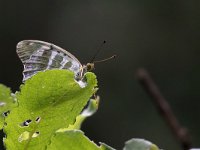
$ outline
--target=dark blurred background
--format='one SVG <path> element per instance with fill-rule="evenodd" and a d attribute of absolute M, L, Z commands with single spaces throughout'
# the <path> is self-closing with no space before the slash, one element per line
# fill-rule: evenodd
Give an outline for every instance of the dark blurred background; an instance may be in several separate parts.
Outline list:
<path fill-rule="evenodd" d="M 117 53 L 117 59 L 96 65 L 95 73 L 98 77 L 99 87 L 98 93 L 101 97 L 101 101 L 99 111 L 85 122 L 83 126 L 83 130 L 88 137 L 96 142 L 104 142 L 117 149 L 122 149 L 125 141 L 134 137 L 145 138 L 155 143 L 161 148 L 168 150 L 181 150 L 179 145 L 161 116 L 157 112 L 149 97 L 135 78 L 135 73 L 138 68 L 145 67 L 150 73 L 160 88 L 164 96 L 168 99 L 171 106 L 182 125 L 187 126 L 191 134 L 194 147 L 200 147 L 200 76 L 200 0 L 164 0 L 100 0 L 39 0 L 29 1 L 25 0 L 11 1 L 0 0 L 0 67 L 1 71 L 0 76 L 0 82 L 12 88 L 13 92 L 19 89 L 22 79 L 22 73 L 23 67 L 16 54 L 16 45 L 20 40 L 29 39 L 34 39 L 41 40 L 53 43 L 68 50 L 78 58 L 83 63 L 89 62 L 103 40 L 108 41 L 96 59 L 102 59 Z"/>

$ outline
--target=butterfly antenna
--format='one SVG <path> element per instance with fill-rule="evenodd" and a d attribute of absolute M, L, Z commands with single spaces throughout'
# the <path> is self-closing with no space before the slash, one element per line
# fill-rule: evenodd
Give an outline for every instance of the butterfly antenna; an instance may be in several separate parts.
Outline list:
<path fill-rule="evenodd" d="M 104 40 L 99 47 L 93 57 L 90 62 L 93 63 L 96 57 L 99 53 L 103 46 L 103 45 L 107 42 Z"/>
<path fill-rule="evenodd" d="M 116 55 L 114 55 L 110 57 L 102 60 L 94 61 L 92 62 L 94 63 L 98 63 L 108 61 L 108 60 L 116 58 Z"/>

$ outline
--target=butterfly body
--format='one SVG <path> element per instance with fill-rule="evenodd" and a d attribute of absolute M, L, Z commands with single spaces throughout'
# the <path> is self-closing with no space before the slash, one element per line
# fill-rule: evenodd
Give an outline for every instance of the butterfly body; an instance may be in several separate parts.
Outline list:
<path fill-rule="evenodd" d="M 65 69 L 73 71 L 75 74 L 75 78 L 77 81 L 83 79 L 84 74 L 88 71 L 87 67 L 90 67 L 92 63 L 88 63 L 87 65 L 83 65 L 83 67 L 77 58 L 67 51 L 53 44 L 47 42 L 35 40 L 25 40 L 20 42 L 17 45 L 17 53 L 22 62 L 24 66 L 23 77 L 23 81 L 27 80 L 38 72 L 47 70 L 52 69 Z M 90 68 L 88 69 L 91 70 Z"/>

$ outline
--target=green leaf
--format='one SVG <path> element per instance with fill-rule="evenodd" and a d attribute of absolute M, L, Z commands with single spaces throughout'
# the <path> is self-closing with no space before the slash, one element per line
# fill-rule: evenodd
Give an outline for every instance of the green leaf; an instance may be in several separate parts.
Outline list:
<path fill-rule="evenodd" d="M 97 84 L 96 76 L 92 73 L 89 72 L 85 74 L 87 81 L 87 85 L 85 88 L 81 88 L 78 83 L 74 79 L 74 73 L 70 71 L 66 70 L 49 70 L 45 72 L 40 72 L 27 81 L 21 88 L 21 92 L 18 96 L 19 107 L 15 108 L 6 119 L 7 126 L 3 127 L 7 137 L 4 141 L 7 149 L 10 150 L 21 149 L 19 150 L 45 149 L 49 143 L 51 138 L 55 133 L 58 129 L 66 127 L 70 124 L 73 124 L 77 115 L 79 115 L 81 111 L 87 103 L 88 99 L 95 93 Z"/>
<path fill-rule="evenodd" d="M 51 140 L 51 144 L 47 147 L 47 150 L 116 150 L 111 147 L 103 143 L 99 143 L 102 145 L 98 146 L 92 141 L 87 137 L 84 134 L 81 130 L 68 130 L 64 132 L 58 132 L 53 136 Z"/>
<path fill-rule="evenodd" d="M 125 143 L 125 148 L 124 146 L 123 150 L 159 150 L 159 148 L 154 144 L 146 140 L 142 139 L 141 139 L 134 138 L 130 140 Z"/>
<path fill-rule="evenodd" d="M 96 113 L 97 109 L 98 109 L 99 103 L 100 99 L 99 101 L 99 96 L 97 96 L 96 99 L 90 99 L 88 106 L 83 110 L 81 114 L 76 117 L 76 120 L 74 124 L 73 125 L 69 125 L 69 126 L 70 127 L 59 130 L 62 132 L 67 130 L 80 129 L 81 127 L 81 125 L 85 119 L 91 116 L 95 113 Z"/>
<path fill-rule="evenodd" d="M 100 150 L 100 148 L 92 141 L 86 137 L 82 131 L 78 130 L 70 130 L 63 132 L 59 132 L 52 138 L 51 143 L 47 148 L 49 150 Z"/>
<path fill-rule="evenodd" d="M 84 109 L 82 113 L 79 115 L 86 118 L 92 116 L 95 112 L 96 114 L 96 112 L 98 109 L 100 99 L 98 95 L 96 98 L 97 99 L 92 99 L 90 100 L 88 105 L 86 109 Z"/>
<path fill-rule="evenodd" d="M 7 87 L 1 84 L 0 85 L 0 115 L 1 113 L 0 120 L 0 129 L 2 129 L 4 124 L 5 116 L 5 114 L 12 110 L 12 108 L 17 106 L 15 95 L 11 93 L 11 92 L 10 88 Z"/>

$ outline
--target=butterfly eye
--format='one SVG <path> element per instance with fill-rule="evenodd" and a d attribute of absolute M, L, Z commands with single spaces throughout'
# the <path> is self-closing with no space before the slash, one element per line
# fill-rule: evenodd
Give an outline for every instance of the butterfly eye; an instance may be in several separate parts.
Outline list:
<path fill-rule="evenodd" d="M 87 71 L 92 71 L 94 68 L 94 64 L 92 63 L 88 63 L 86 66 Z"/>
<path fill-rule="evenodd" d="M 87 67 L 87 70 L 91 70 L 91 66 L 89 64 Z"/>

